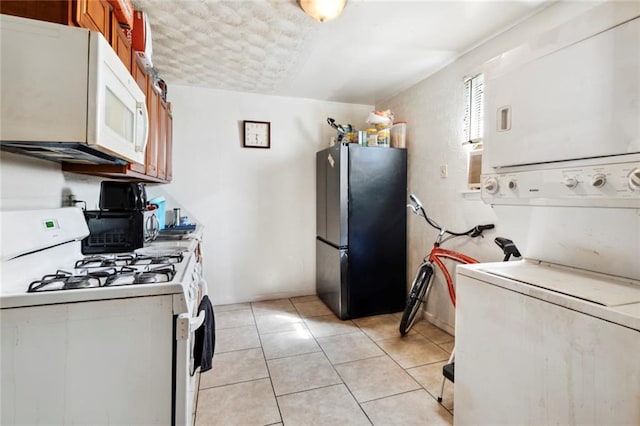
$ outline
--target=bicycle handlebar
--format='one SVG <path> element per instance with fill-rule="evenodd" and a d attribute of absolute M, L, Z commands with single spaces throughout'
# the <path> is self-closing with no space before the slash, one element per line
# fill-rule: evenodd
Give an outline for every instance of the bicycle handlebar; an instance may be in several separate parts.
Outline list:
<path fill-rule="evenodd" d="M 486 225 L 479 225 L 474 228 L 469 236 L 473 238 L 482 235 L 482 231 L 495 228 L 495 224 L 488 224 Z"/>
<path fill-rule="evenodd" d="M 496 226 L 494 224 L 478 225 L 464 232 L 459 233 L 447 230 L 442 227 L 434 221 L 428 217 L 419 199 L 414 194 L 410 194 L 409 197 L 413 204 L 408 205 L 413 211 L 416 214 L 423 216 L 429 225 L 452 236 L 461 236 L 466 235 L 472 238 L 476 237 L 481 236 L 484 230 L 492 229 Z"/>

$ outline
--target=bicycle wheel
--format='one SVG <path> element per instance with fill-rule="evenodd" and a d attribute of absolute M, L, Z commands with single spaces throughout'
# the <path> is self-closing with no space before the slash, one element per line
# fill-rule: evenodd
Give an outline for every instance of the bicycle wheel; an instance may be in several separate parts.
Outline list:
<path fill-rule="evenodd" d="M 429 287 L 433 274 L 433 268 L 431 264 L 427 264 L 422 266 L 412 286 L 408 300 L 400 323 L 399 330 L 401 335 L 405 335 L 411 328 L 415 320 L 417 312 L 418 312 Z"/>

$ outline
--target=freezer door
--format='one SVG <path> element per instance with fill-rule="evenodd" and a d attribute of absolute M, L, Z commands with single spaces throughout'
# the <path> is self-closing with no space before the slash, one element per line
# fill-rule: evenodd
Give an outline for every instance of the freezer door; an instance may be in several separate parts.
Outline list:
<path fill-rule="evenodd" d="M 319 239 L 316 239 L 316 292 L 321 299 L 339 318 L 344 320 L 349 318 L 347 310 L 348 304 L 348 297 L 347 293 L 348 283 L 348 253 L 346 249 L 339 249 Z"/>

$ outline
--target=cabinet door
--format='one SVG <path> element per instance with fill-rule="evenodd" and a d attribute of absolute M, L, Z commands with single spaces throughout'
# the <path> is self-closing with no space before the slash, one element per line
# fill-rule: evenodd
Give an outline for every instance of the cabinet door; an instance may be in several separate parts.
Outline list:
<path fill-rule="evenodd" d="M 171 182 L 172 178 L 172 150 L 173 140 L 172 135 L 173 121 L 172 117 L 171 104 L 167 102 L 166 127 L 166 180 Z"/>
<path fill-rule="evenodd" d="M 167 108 L 166 103 L 162 100 L 161 96 L 158 96 L 158 115 L 157 120 L 158 138 L 157 161 L 157 167 L 158 173 L 157 177 L 164 179 L 166 178 L 166 129 L 166 120 Z"/>
<path fill-rule="evenodd" d="M 16 1 L 12 0 L 2 0 L 0 3 L 0 13 L 33 19 L 57 23 L 66 25 L 71 24 L 71 15 L 70 10 L 71 4 L 71 0 L 28 1 L 20 0 Z"/>
<path fill-rule="evenodd" d="M 130 43 L 114 16 L 111 16 L 111 35 L 110 44 L 118 56 L 130 72 L 132 72 L 132 52 Z"/>
<path fill-rule="evenodd" d="M 146 174 L 150 176 L 157 177 L 158 173 L 157 168 L 158 134 L 157 122 L 159 101 L 159 95 L 153 87 L 153 83 L 149 77 L 147 84 L 147 105 L 149 116 L 149 138 L 146 150 Z"/>
<path fill-rule="evenodd" d="M 74 17 L 75 23 L 81 27 L 100 32 L 104 35 L 107 40 L 110 40 L 110 6 L 102 0 L 76 0 L 75 2 Z"/>

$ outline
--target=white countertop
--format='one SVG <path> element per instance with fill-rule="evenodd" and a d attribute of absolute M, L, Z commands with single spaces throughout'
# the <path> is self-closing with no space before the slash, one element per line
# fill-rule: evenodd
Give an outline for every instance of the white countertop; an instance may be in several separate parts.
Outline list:
<path fill-rule="evenodd" d="M 180 252 L 185 251 L 194 252 L 202 239 L 204 231 L 204 227 L 201 225 L 196 225 L 196 229 L 190 233 L 186 234 L 180 239 L 157 239 L 148 243 L 145 243 L 144 247 L 135 251 L 142 254 L 154 254 L 170 252 Z"/>

